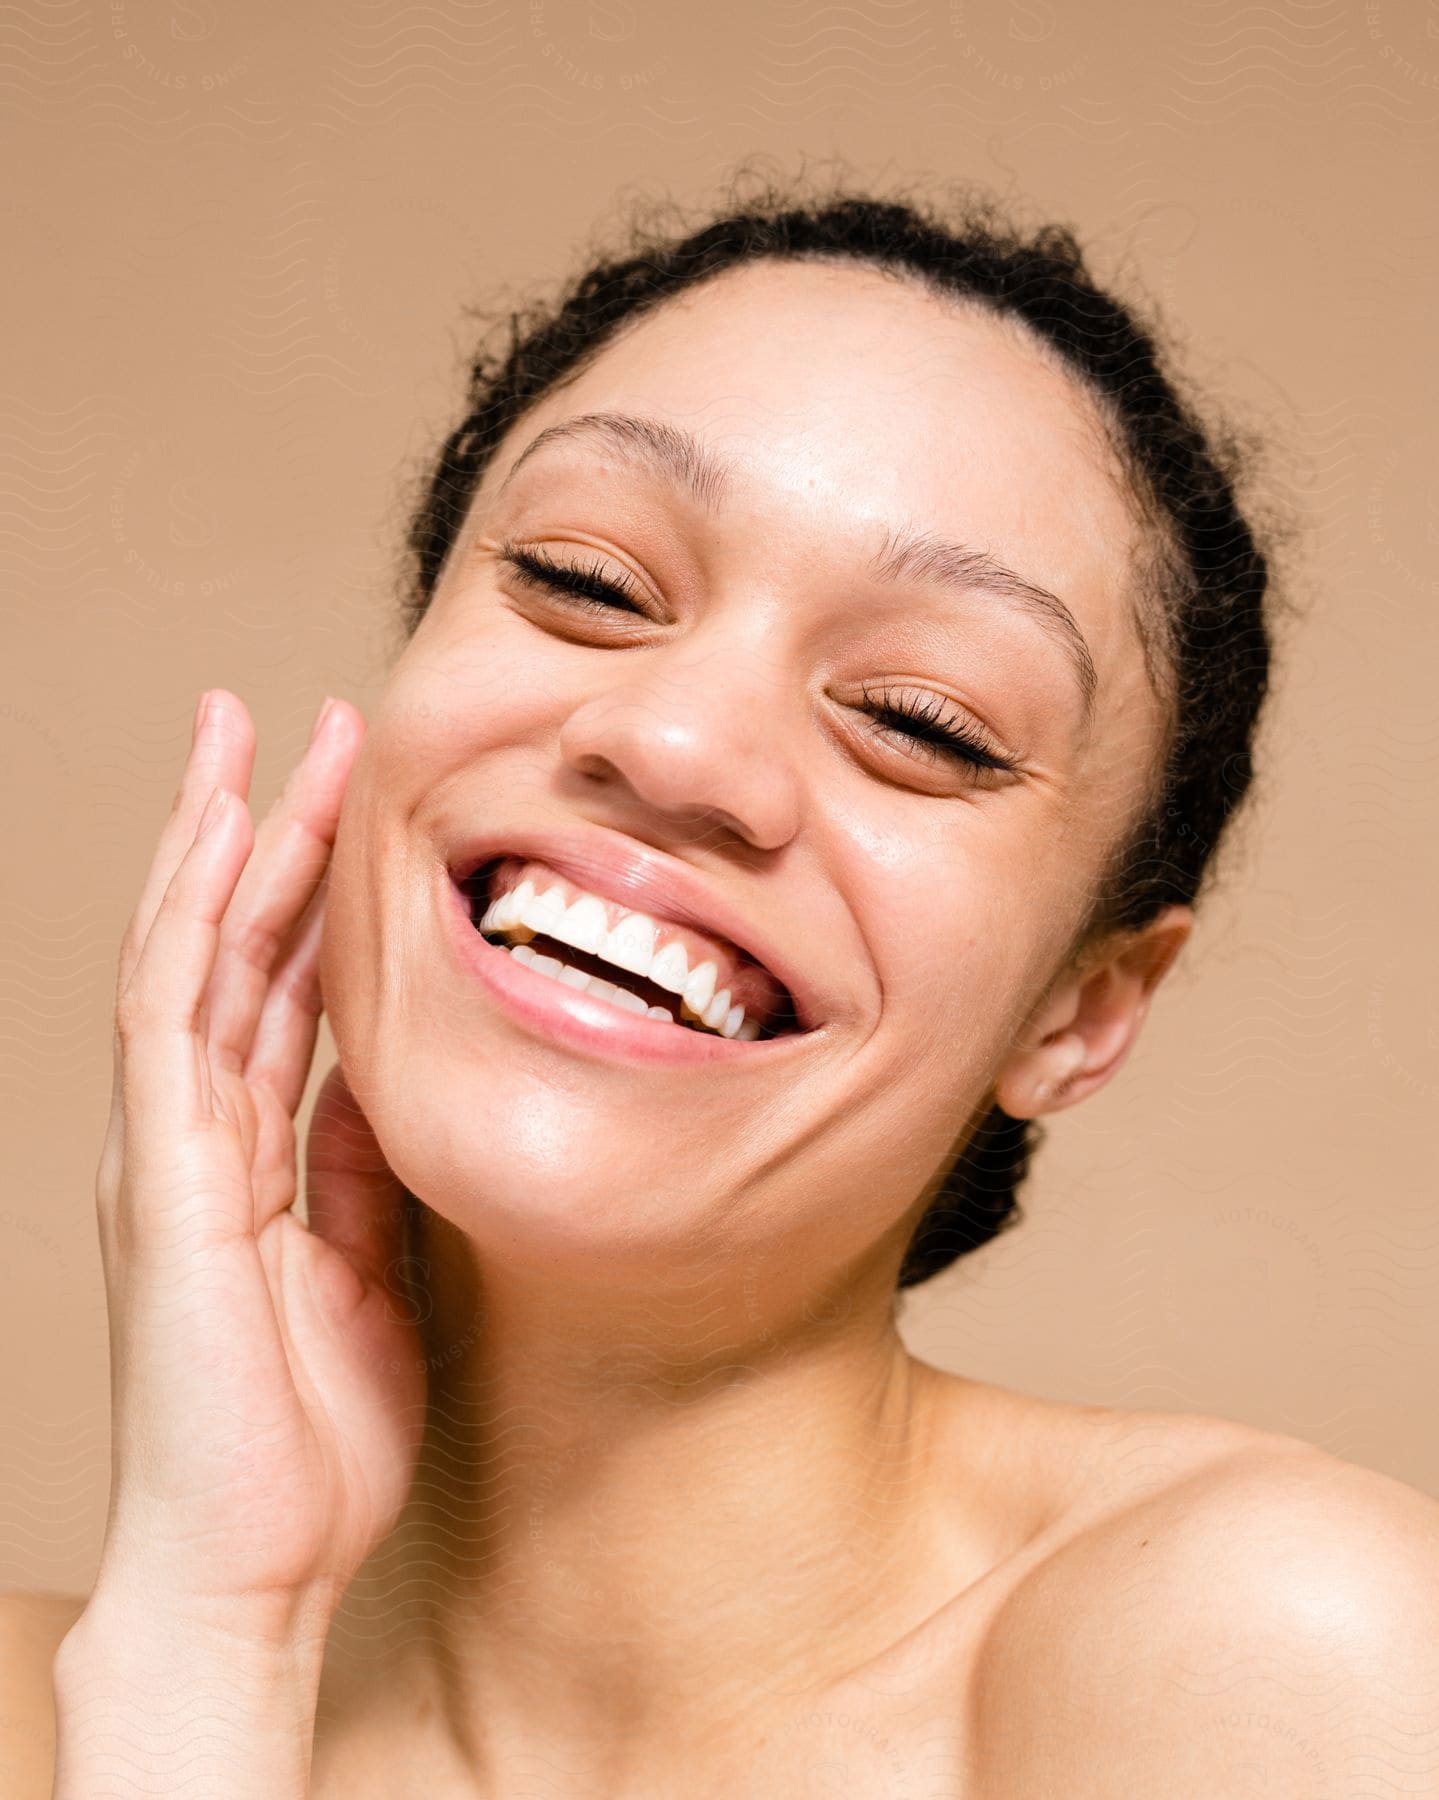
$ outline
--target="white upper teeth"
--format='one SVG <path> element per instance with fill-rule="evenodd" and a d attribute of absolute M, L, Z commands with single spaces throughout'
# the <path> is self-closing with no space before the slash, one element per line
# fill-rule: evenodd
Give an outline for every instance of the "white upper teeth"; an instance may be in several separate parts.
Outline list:
<path fill-rule="evenodd" d="M 597 952 L 621 968 L 649 978 L 655 954 L 656 924 L 641 913 L 633 912 L 623 917 L 610 931 Z"/>
<path fill-rule="evenodd" d="M 672 992 L 683 993 L 688 979 L 688 959 L 683 945 L 672 941 L 657 952 L 650 964 L 649 979 Z"/>
<path fill-rule="evenodd" d="M 687 1005 L 697 1014 L 703 1013 L 713 995 L 718 973 L 716 965 L 709 960 L 700 964 L 682 983 L 680 990 Z"/>
<path fill-rule="evenodd" d="M 719 972 L 714 960 L 703 961 L 691 972 L 684 945 L 672 940 L 656 951 L 660 922 L 639 911 L 627 912 L 611 930 L 604 901 L 586 893 L 567 906 L 563 889 L 557 882 L 541 893 L 527 876 L 516 888 L 494 900 L 477 923 L 481 931 L 505 932 L 520 927 L 594 955 L 682 997 L 683 1006 L 703 1024 L 729 1038 L 758 1036 L 758 1022 L 746 1022 L 743 1005 L 731 1005 L 729 988 L 714 991 Z M 646 1008 L 644 1001 L 625 988 L 584 976 L 553 958 L 530 955 L 528 965 L 578 988 L 586 980 L 591 991 L 626 1009 L 662 1014 L 663 1008 Z"/>
<path fill-rule="evenodd" d="M 527 900 L 524 909 L 524 922 L 537 932 L 551 933 L 553 927 L 566 909 L 561 891 L 557 887 Z"/>

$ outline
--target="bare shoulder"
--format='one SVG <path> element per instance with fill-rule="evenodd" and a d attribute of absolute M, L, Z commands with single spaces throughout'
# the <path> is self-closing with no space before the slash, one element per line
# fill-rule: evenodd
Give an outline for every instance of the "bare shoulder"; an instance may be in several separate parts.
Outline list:
<path fill-rule="evenodd" d="M 53 1659 L 58 1646 L 87 1603 L 81 1597 L 38 1592 L 0 1591 L 0 1788 L 9 1800 L 50 1800 L 54 1767 L 55 1722 L 51 1675 Z"/>
<path fill-rule="evenodd" d="M 1114 1800 L 1138 1791 L 1319 1799 L 1392 1779 L 1395 1791 L 1439 1798 L 1439 1502 L 1409 1485 L 1295 1439 L 1213 1419 L 1116 1413 L 1089 1421 L 1107 1447 L 1096 1467 L 1131 1444 L 1170 1478 L 1115 1485 L 1118 1503 L 1096 1508 L 1016 1585 L 993 1617 L 976 1668 L 971 1714 L 986 1800 L 1061 1791 L 1071 1800 Z"/>

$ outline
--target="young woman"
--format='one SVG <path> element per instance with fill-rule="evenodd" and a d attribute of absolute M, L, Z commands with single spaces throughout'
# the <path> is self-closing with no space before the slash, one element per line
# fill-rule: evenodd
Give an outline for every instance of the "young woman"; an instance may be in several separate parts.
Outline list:
<path fill-rule="evenodd" d="M 1070 235 L 844 194 L 735 211 L 596 267 L 486 356 L 415 521 L 406 642 L 372 720 L 333 700 L 275 809 L 251 828 L 252 722 L 237 695 L 212 691 L 119 962 L 114 1109 L 97 1184 L 114 1353 L 114 1490 L 96 1587 L 68 1609 L 12 1601 L 9 1716 L 21 1719 L 54 1639 L 55 1795 L 498 1797 L 1031 1796 L 1439 1794 L 1439 1504 L 1380 1475 L 1228 1420 L 1057 1404 L 933 1369 L 904 1350 L 895 1295 L 986 1240 L 1010 1218 L 1037 1119 L 1096 1093 L 1124 1064 L 1250 774 L 1250 745 L 1267 682 L 1266 559 L 1236 498 L 1232 466 L 1176 392 L 1143 325 L 1092 281 Z M 338 1049 L 308 1136 L 307 1227 L 297 1216 L 294 1129 L 323 1002 Z"/>

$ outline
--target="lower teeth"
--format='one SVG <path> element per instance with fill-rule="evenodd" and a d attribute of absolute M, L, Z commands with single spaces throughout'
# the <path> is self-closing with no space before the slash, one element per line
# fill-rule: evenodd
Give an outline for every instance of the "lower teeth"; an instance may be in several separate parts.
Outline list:
<path fill-rule="evenodd" d="M 724 1036 L 701 1021 L 677 1017 L 673 1011 L 662 1005 L 648 1006 L 640 996 L 621 986 L 589 975 L 555 957 L 540 955 L 527 944 L 511 945 L 501 937 L 482 934 L 489 943 L 506 951 L 523 965 L 538 973 L 606 1001 L 620 1010 L 661 1020 L 709 1035 Z M 751 1038 L 758 1034 L 745 1021 L 738 1035 L 742 1038 Z"/>

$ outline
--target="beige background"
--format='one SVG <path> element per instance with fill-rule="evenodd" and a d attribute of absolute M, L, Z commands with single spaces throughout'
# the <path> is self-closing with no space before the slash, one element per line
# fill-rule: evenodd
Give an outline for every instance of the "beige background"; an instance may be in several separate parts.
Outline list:
<path fill-rule="evenodd" d="M 622 189 L 700 203 L 739 156 L 763 152 L 780 173 L 832 157 L 870 185 L 969 177 L 1081 231 L 1101 274 L 1166 309 L 1199 385 L 1272 443 L 1269 489 L 1304 530 L 1288 579 L 1304 618 L 1287 634 L 1257 808 L 1136 1056 L 1109 1090 L 1054 1122 L 1025 1198 L 1028 1222 L 907 1301 L 905 1333 L 920 1352 L 962 1371 L 1057 1397 L 1220 1413 L 1299 1435 L 1439 1494 L 1439 1221 L 1431 1144 L 1439 1079 L 1434 919 L 1436 559 L 1432 315 L 1439 14 L 1419 0 L 1193 0 L 1062 7 L 1051 0 L 870 0 L 685 8 L 665 0 L 220 5 L 217 0 L 23 0 L 0 25 L 8 113 L 1 530 L 7 642 L 0 696 L 6 873 L 0 903 L 5 1192 L 0 1197 L 0 1582 L 81 1590 L 99 1549 L 108 1478 L 107 1335 L 91 1196 L 109 1089 L 112 960 L 181 764 L 197 692 L 224 683 L 247 699 L 261 732 L 257 802 L 267 805 L 327 691 L 368 708 L 384 676 L 405 488 L 457 402 L 469 304 L 503 302 L 576 266 Z"/>

